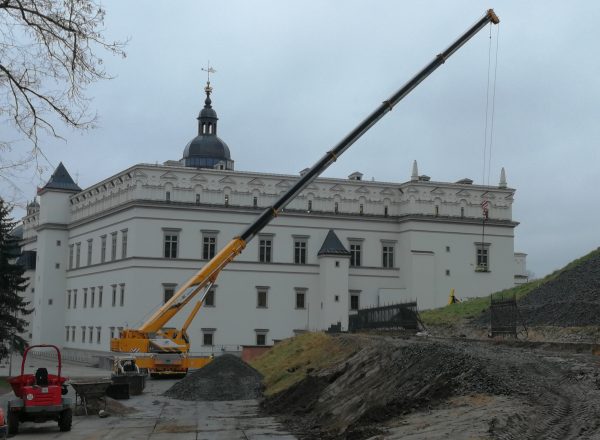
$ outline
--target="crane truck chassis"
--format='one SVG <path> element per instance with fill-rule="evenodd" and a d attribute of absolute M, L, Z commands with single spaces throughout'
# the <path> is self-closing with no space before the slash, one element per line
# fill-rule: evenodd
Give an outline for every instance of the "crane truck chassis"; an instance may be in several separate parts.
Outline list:
<path fill-rule="evenodd" d="M 189 356 L 190 344 L 187 329 L 200 309 L 207 294 L 223 268 L 242 252 L 248 243 L 294 198 L 333 163 L 353 144 L 397 104 L 441 65 L 462 46 L 489 23 L 498 24 L 500 20 L 491 8 L 480 19 L 447 48 L 435 58 L 365 119 L 317 162 L 285 193 L 270 207 L 264 210 L 261 215 L 238 236 L 234 238 L 185 283 L 177 291 L 173 296 L 137 329 L 123 329 L 118 338 L 111 339 L 111 350 L 115 352 L 130 353 L 136 356 L 136 362 L 140 368 L 147 368 L 152 375 L 167 374 L 185 374 L 188 368 L 199 368 L 210 362 L 211 358 L 195 357 Z M 163 327 L 199 293 L 199 298 L 181 329 Z"/>

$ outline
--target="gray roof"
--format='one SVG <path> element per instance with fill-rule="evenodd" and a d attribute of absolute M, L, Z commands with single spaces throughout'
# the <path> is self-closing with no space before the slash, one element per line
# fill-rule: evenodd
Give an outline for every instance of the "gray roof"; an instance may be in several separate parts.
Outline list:
<path fill-rule="evenodd" d="M 68 172 L 64 166 L 61 161 L 49 180 L 43 188 L 44 189 L 55 189 L 71 191 L 79 192 L 81 189 L 73 180 Z"/>
<path fill-rule="evenodd" d="M 230 151 L 226 143 L 217 136 L 213 134 L 204 135 L 200 134 L 187 144 L 184 151 L 183 156 L 184 159 L 194 156 L 200 157 L 213 158 L 221 160 L 231 160 Z"/>
<path fill-rule="evenodd" d="M 318 256 L 325 255 L 329 255 L 350 256 L 350 252 L 345 248 L 333 230 L 331 229 L 328 233 L 318 253 Z"/>

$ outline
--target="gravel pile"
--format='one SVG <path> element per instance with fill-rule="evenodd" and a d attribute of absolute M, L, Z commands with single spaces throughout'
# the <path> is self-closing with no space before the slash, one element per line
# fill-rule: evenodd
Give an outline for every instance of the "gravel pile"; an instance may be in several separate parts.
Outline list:
<path fill-rule="evenodd" d="M 519 302 L 520 310 L 523 317 L 528 325 L 540 325 L 566 327 L 575 326 L 600 325 L 600 251 L 596 251 L 587 258 L 574 267 L 566 270 L 559 274 L 557 278 L 542 284 Z"/>
<path fill-rule="evenodd" d="M 261 386 L 262 375 L 238 357 L 230 354 L 226 354 L 216 358 L 203 368 L 189 374 L 164 393 L 165 396 L 181 400 L 196 401 L 223 401 L 257 399 L 261 396 Z"/>

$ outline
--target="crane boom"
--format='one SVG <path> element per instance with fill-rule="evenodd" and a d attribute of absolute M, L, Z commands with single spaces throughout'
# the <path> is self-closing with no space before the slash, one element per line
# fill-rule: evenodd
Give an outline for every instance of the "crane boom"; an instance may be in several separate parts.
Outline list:
<path fill-rule="evenodd" d="M 221 270 L 239 254 L 253 237 L 275 218 L 282 209 L 326 169 L 353 144 L 397 104 L 488 23 L 499 24 L 499 18 L 490 8 L 481 18 L 446 49 L 435 58 L 388 99 L 386 100 L 317 162 L 285 193 L 270 207 L 264 210 L 259 217 L 238 236 L 234 238 L 177 291 L 171 298 L 136 330 L 125 329 L 121 334 L 121 340 L 129 338 L 148 338 L 147 334 L 158 332 L 187 304 L 202 290 L 203 293 L 185 324 L 185 330 L 201 306 L 210 287 L 215 281 Z M 131 351 L 131 344 L 120 344 L 118 339 L 113 347 L 122 348 L 114 351 Z"/>

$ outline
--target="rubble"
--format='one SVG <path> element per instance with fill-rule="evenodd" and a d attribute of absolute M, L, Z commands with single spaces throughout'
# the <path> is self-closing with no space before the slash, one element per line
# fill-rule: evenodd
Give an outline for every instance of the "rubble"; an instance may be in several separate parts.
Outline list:
<path fill-rule="evenodd" d="M 173 385 L 164 395 L 175 399 L 193 401 L 226 401 L 255 399 L 261 396 L 261 386 L 262 375 L 238 357 L 230 354 L 225 354 L 215 358 L 212 362 L 200 369 L 189 374 L 184 378 Z"/>

